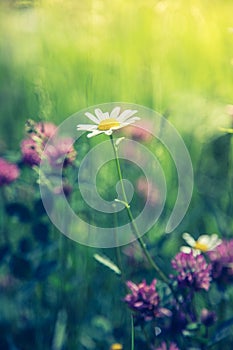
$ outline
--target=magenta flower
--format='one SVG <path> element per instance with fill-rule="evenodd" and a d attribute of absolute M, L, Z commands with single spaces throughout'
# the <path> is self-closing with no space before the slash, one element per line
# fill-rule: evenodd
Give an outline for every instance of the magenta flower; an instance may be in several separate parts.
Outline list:
<path fill-rule="evenodd" d="M 42 153 L 46 144 L 46 143 L 50 137 L 54 136 L 57 129 L 57 128 L 54 124 L 50 123 L 43 123 L 41 122 L 36 124 L 33 126 L 33 130 L 34 131 L 29 134 L 29 138 L 25 139 L 21 142 L 21 149 L 23 161 L 24 163 L 30 165 L 28 166 L 39 165 L 41 158 Z"/>
<path fill-rule="evenodd" d="M 220 284 L 225 284 L 233 281 L 233 239 L 229 241 L 224 241 L 213 251 L 208 252 L 208 256 L 212 264 L 212 275 L 213 279 L 217 281 Z"/>
<path fill-rule="evenodd" d="M 33 133 L 33 135 L 37 135 L 43 139 L 47 139 L 47 141 L 50 137 L 54 136 L 57 130 L 57 126 L 52 123 L 46 122 L 40 122 L 35 125 L 35 133 Z"/>
<path fill-rule="evenodd" d="M 182 287 L 188 287 L 192 288 L 197 291 L 201 289 L 208 290 L 210 286 L 211 276 L 211 265 L 208 265 L 203 255 L 200 254 L 195 256 L 193 252 L 187 253 L 189 254 L 183 252 L 179 252 L 172 261 L 172 266 L 178 273 L 177 277 L 178 285 Z"/>
<path fill-rule="evenodd" d="M 149 121 L 140 121 L 142 122 L 138 122 L 137 126 L 133 125 L 127 126 L 124 131 L 126 135 L 134 140 L 138 141 L 142 141 L 147 142 L 151 141 L 152 137 L 153 137 L 151 133 L 148 131 L 153 130 L 153 123 L 152 123 Z"/>
<path fill-rule="evenodd" d="M 24 163 L 29 165 L 31 166 L 35 165 L 39 165 L 41 159 L 39 155 L 38 146 L 36 142 L 32 139 L 28 138 L 29 139 L 24 139 L 21 143 L 21 149 L 23 160 Z"/>
<path fill-rule="evenodd" d="M 55 137 L 55 135 L 57 128 L 54 124 L 45 122 L 47 123 L 38 123 L 33 126 L 33 132 L 30 133 L 28 138 L 22 141 L 21 146 L 22 157 L 25 164 L 27 164 L 31 166 L 35 165 L 39 165 L 42 157 L 46 157 L 52 167 L 62 166 L 60 165 L 66 166 L 70 164 L 74 161 L 76 156 L 76 152 L 73 146 L 73 139 L 67 138 Z M 45 147 L 47 142 L 52 136 L 50 143 L 44 152 Z"/>
<path fill-rule="evenodd" d="M 16 180 L 19 176 L 20 172 L 18 167 L 16 164 L 10 163 L 4 159 L 2 158 L 0 158 L 0 186 L 8 185 L 9 184 Z"/>
<path fill-rule="evenodd" d="M 136 185 L 137 187 L 138 192 L 151 204 L 149 205 L 154 205 L 159 202 L 160 202 L 160 194 L 158 189 L 151 181 L 147 181 L 145 178 L 141 177 L 138 180 Z"/>
<path fill-rule="evenodd" d="M 160 346 L 153 349 L 156 350 L 179 350 L 179 349 L 175 343 L 173 343 L 173 342 L 168 345 L 164 342 L 162 342 Z"/>
<path fill-rule="evenodd" d="M 63 162 L 64 167 L 73 163 L 76 157 L 76 152 L 73 147 L 73 139 L 71 138 L 61 138 L 59 139 L 55 139 L 55 141 L 47 147 L 46 152 L 45 152 L 47 157 L 48 157 L 50 165 L 54 167 L 61 166 Z"/>
<path fill-rule="evenodd" d="M 155 278 L 150 285 L 147 285 L 145 280 L 138 284 L 138 285 L 129 280 L 126 284 L 132 293 L 125 296 L 124 301 L 128 304 L 129 308 L 136 312 L 136 316 L 140 319 L 145 321 L 149 321 L 156 317 L 170 316 L 171 312 L 169 310 L 160 307 L 160 298 L 156 290 L 156 284 L 157 282 Z"/>

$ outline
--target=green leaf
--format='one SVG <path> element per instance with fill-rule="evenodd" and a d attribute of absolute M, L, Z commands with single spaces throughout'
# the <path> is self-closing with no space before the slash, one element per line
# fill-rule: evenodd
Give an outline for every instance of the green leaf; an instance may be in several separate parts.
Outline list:
<path fill-rule="evenodd" d="M 188 331 L 195 331 L 199 328 L 199 324 L 197 322 L 193 322 L 193 323 L 188 324 L 186 328 Z"/>
<path fill-rule="evenodd" d="M 59 350 L 63 349 L 64 344 L 66 336 L 67 317 L 66 311 L 64 310 L 60 310 L 58 314 L 54 332 L 54 334 L 52 346 L 52 350 Z"/>
<path fill-rule="evenodd" d="M 107 257 L 102 255 L 97 254 L 93 254 L 95 255 L 93 256 L 95 260 L 96 260 L 103 265 L 107 267 L 111 270 L 115 272 L 116 274 L 121 275 L 121 271 L 118 266 Z"/>

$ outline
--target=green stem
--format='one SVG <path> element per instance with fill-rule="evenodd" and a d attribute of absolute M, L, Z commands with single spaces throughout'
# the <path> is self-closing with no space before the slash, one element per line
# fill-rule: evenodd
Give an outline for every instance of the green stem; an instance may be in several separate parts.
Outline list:
<path fill-rule="evenodd" d="M 146 247 L 146 245 L 143 240 L 141 236 L 137 226 L 135 222 L 129 205 L 128 202 L 125 190 L 123 180 L 120 163 L 118 155 L 117 148 L 114 143 L 114 141 L 112 135 L 110 135 L 110 139 L 112 144 L 115 157 L 116 164 L 118 175 L 120 181 L 122 192 L 123 197 L 123 201 L 122 201 L 125 205 L 132 229 L 133 233 L 137 239 L 141 247 L 141 248 L 145 255 L 149 263 L 159 276 L 161 280 L 165 282 L 166 284 L 170 285 L 169 280 L 166 276 L 161 270 L 151 257 L 151 256 Z"/>
<path fill-rule="evenodd" d="M 231 135 L 230 134 L 230 139 L 229 156 L 229 166 L 228 175 L 229 197 L 228 210 L 228 214 L 231 219 L 232 216 L 232 210 L 233 206 L 232 202 L 233 188 L 233 136 Z"/>
<path fill-rule="evenodd" d="M 134 350 L 134 320 L 132 314 L 131 317 L 131 350 Z"/>
<path fill-rule="evenodd" d="M 118 225 L 117 214 L 115 210 L 113 214 L 114 222 L 114 230 L 115 236 L 116 242 L 115 240 L 116 246 L 116 255 L 117 263 L 121 271 L 121 279 L 123 283 L 125 289 L 127 292 L 126 283 L 126 278 L 125 273 L 124 271 L 121 257 L 121 253 L 120 248 L 118 243 L 117 234 L 117 229 Z M 115 207 L 115 204 L 114 205 Z"/>

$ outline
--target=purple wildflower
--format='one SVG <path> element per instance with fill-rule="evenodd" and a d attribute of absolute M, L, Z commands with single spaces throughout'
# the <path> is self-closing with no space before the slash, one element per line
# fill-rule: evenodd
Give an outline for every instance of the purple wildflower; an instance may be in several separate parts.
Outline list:
<path fill-rule="evenodd" d="M 65 166 L 70 165 L 74 161 L 76 156 L 76 152 L 73 147 L 73 138 L 68 138 L 54 137 L 58 127 L 51 123 L 38 123 L 33 126 L 33 132 L 30 132 L 29 137 L 21 142 L 21 150 L 23 158 L 24 163 L 31 166 L 35 165 L 39 165 L 42 157 L 46 157 L 52 167 Z M 47 141 L 51 138 L 49 145 L 45 148 Z"/>
<path fill-rule="evenodd" d="M 2 158 L 0 158 L 0 186 L 8 185 L 9 184 L 16 180 L 19 176 L 20 172 L 18 167 L 16 164 L 10 163 L 4 159 Z"/>
<path fill-rule="evenodd" d="M 149 130 L 153 130 L 153 123 L 152 123 L 149 121 L 142 121 L 137 123 L 137 126 L 136 126 L 132 124 L 126 127 L 124 131 L 125 135 L 137 141 L 142 141 L 147 142 L 151 141 L 152 137 L 153 137 Z"/>
<path fill-rule="evenodd" d="M 229 241 L 224 241 L 213 251 L 208 252 L 208 256 L 212 264 L 212 276 L 215 281 L 220 284 L 225 284 L 233 281 L 233 239 Z"/>
<path fill-rule="evenodd" d="M 171 314 L 169 310 L 160 307 L 160 298 L 156 290 L 156 284 L 157 282 L 155 278 L 150 285 L 147 285 L 145 280 L 138 284 L 138 285 L 129 280 L 126 284 L 132 293 L 127 295 L 124 300 L 128 304 L 129 308 L 136 312 L 140 319 L 145 321 L 149 321 L 156 317 L 170 316 Z"/>
<path fill-rule="evenodd" d="M 23 162 L 31 166 L 35 165 L 39 165 L 41 159 L 39 155 L 37 143 L 32 139 L 28 138 L 29 139 L 24 139 L 21 143 L 21 150 L 23 158 Z"/>
<path fill-rule="evenodd" d="M 160 346 L 153 349 L 156 350 L 179 350 L 179 349 L 176 344 L 172 342 L 168 345 L 164 342 L 162 342 Z"/>
<path fill-rule="evenodd" d="M 71 138 L 58 138 L 60 139 L 55 139 L 46 149 L 45 153 L 49 160 L 50 165 L 54 167 L 61 166 L 62 162 L 64 167 L 73 163 L 76 157 L 76 152 L 73 147 L 73 139 Z"/>
<path fill-rule="evenodd" d="M 30 165 L 28 166 L 39 165 L 41 158 L 42 153 L 46 144 L 46 143 L 50 137 L 54 136 L 55 132 L 56 132 L 57 128 L 54 124 L 50 123 L 45 123 L 39 122 L 41 123 L 34 124 L 33 127 L 33 132 L 30 132 L 29 137 L 30 138 L 24 139 L 21 143 L 21 148 L 22 156 L 24 163 Z"/>
<path fill-rule="evenodd" d="M 200 254 L 195 256 L 193 252 L 187 253 L 189 254 L 183 252 L 179 252 L 172 261 L 172 266 L 178 273 L 177 280 L 179 286 L 184 287 L 188 287 L 192 288 L 197 291 L 201 289 L 208 290 L 210 286 L 211 276 L 211 266 L 206 263 L 204 256 Z"/>
<path fill-rule="evenodd" d="M 136 187 L 137 185 L 137 189 L 140 195 L 146 199 L 150 205 L 154 205 L 160 202 L 160 194 L 158 189 L 151 181 L 147 181 L 145 178 L 141 177 L 140 177 L 137 182 Z"/>
<path fill-rule="evenodd" d="M 50 137 L 54 136 L 57 130 L 57 126 L 52 123 L 46 122 L 40 122 L 35 125 L 35 134 L 39 136 L 39 137 L 43 139 L 47 139 L 47 141 Z"/>

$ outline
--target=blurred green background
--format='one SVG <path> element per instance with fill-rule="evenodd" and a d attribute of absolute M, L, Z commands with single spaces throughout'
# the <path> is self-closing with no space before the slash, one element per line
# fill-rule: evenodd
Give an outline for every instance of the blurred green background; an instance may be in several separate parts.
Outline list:
<path fill-rule="evenodd" d="M 0 9 L 0 153 L 9 150 L 17 153 L 20 149 L 19 144 L 24 137 L 24 123 L 29 118 L 48 121 L 58 124 L 71 115 L 82 109 L 104 102 L 119 101 L 140 104 L 160 112 L 173 123 L 184 139 L 191 154 L 195 177 L 194 195 L 188 213 L 183 222 L 173 235 L 164 237 L 162 229 L 170 212 L 168 206 L 156 229 L 146 236 L 152 255 L 156 255 L 164 268 L 181 244 L 181 233 L 185 231 L 196 234 L 217 232 L 226 237 L 232 236 L 232 191 L 232 179 L 230 135 L 225 134 L 218 128 L 231 126 L 233 117 L 226 113 L 226 105 L 233 104 L 233 0 L 160 0 L 114 0 L 69 0 L 13 1 L 1 0 Z M 12 245 L 11 258 L 11 273 L 19 279 L 13 292 L 5 289 L 1 300 L 2 310 L 0 320 L 0 330 L 21 349 L 76 349 L 107 349 L 114 340 L 129 344 L 130 331 L 129 316 L 121 300 L 125 292 L 117 277 L 97 264 L 93 259 L 94 249 L 83 247 L 62 236 L 50 225 L 50 241 L 39 248 L 32 242 L 40 224 L 46 220 L 37 210 L 39 198 L 38 193 L 29 206 L 34 213 L 26 223 L 6 218 L 6 225 Z M 127 278 L 139 280 L 146 276 L 153 278 L 139 251 L 133 246 L 130 254 L 126 253 Z M 173 205 L 177 189 L 172 189 L 174 180 L 172 171 L 168 180 L 168 204 Z M 26 247 L 30 262 L 27 266 L 20 267 L 22 261 L 17 260 L 25 252 L 25 237 L 34 249 Z M 35 193 L 38 188 L 30 184 L 22 195 Z M 32 179 L 28 170 L 28 175 L 20 180 L 27 185 Z M 116 260 L 115 251 L 109 250 L 104 252 Z M 35 269 L 25 274 L 31 261 Z M 9 278 L 5 265 L 0 272 Z M 163 165 L 169 164 L 165 156 Z M 142 348 L 140 341 L 139 333 L 138 348 Z M 132 253 L 135 259 L 131 261 Z"/>
<path fill-rule="evenodd" d="M 0 72 L 0 93 L 1 99 L 0 114 L 1 138 L 7 142 L 7 147 L 15 148 L 22 137 L 22 129 L 26 118 L 43 119 L 59 123 L 67 117 L 83 108 L 103 102 L 118 101 L 131 102 L 147 106 L 167 115 L 179 131 L 186 130 L 203 139 L 225 121 L 225 105 L 232 102 L 233 60 L 233 29 L 232 16 L 233 4 L 231 0 L 158 1 L 152 0 L 125 1 L 95 0 L 76 1 L 69 0 L 15 1 L 1 1 L 0 22 Z"/>

